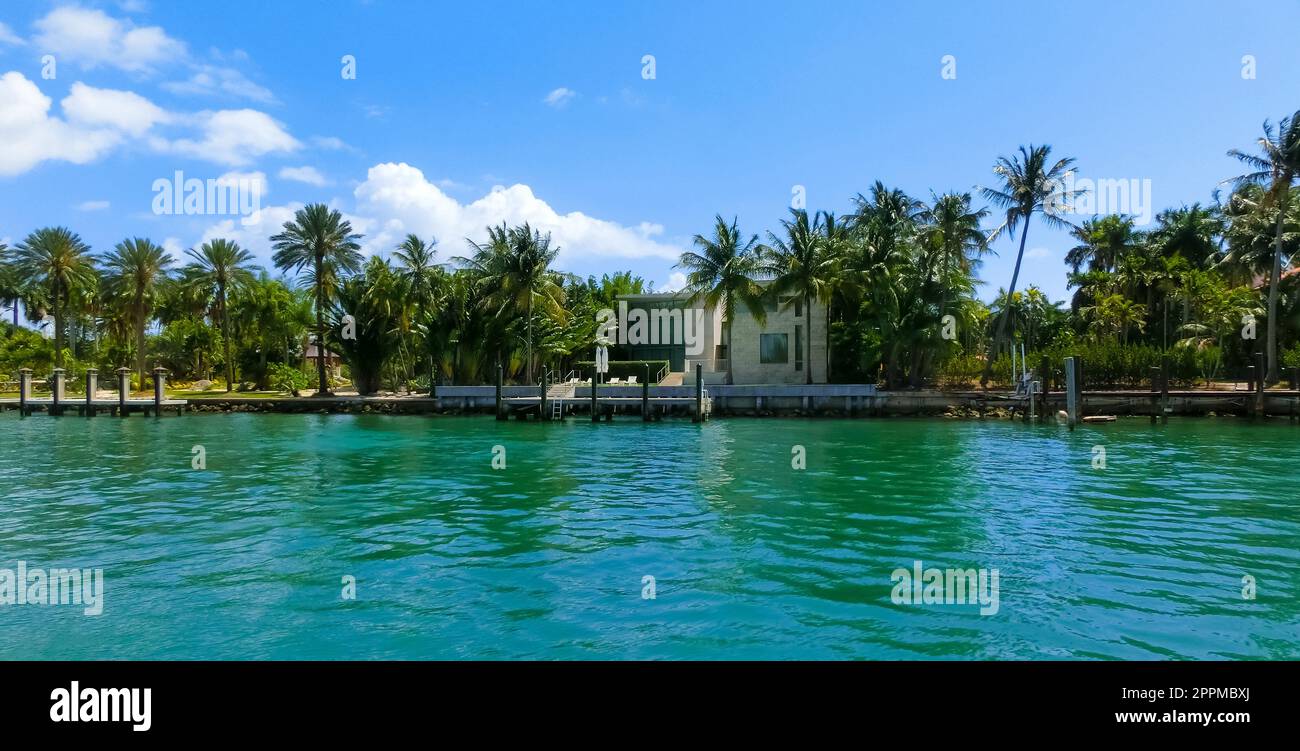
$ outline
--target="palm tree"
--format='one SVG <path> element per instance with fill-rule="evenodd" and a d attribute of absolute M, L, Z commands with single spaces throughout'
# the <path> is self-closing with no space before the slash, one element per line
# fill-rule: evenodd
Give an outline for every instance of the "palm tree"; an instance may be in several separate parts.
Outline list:
<path fill-rule="evenodd" d="M 136 342 L 136 363 L 142 389 L 146 379 L 146 327 L 167 277 L 167 270 L 172 261 L 168 251 L 146 239 L 134 238 L 119 242 L 104 259 L 106 274 L 105 292 L 109 300 L 123 307 L 131 323 Z"/>
<path fill-rule="evenodd" d="M 1260 209 L 1276 209 L 1275 246 L 1270 278 L 1267 319 L 1267 383 L 1276 383 L 1278 378 L 1277 339 L 1278 320 L 1277 310 L 1283 251 L 1283 228 L 1291 185 L 1300 173 L 1300 110 L 1292 115 L 1281 119 L 1276 130 L 1267 120 L 1263 125 L 1264 134 L 1256 141 L 1261 154 L 1248 154 L 1236 149 L 1229 150 L 1229 155 L 1248 165 L 1254 171 L 1232 178 L 1229 182 L 1238 186 L 1249 184 L 1266 186 L 1266 193 Z"/>
<path fill-rule="evenodd" d="M 16 246 L 15 263 L 20 284 L 28 288 L 28 294 L 48 300 L 55 320 L 55 333 L 54 342 L 56 367 L 63 366 L 63 335 L 67 303 L 73 289 L 93 287 L 96 281 L 95 264 L 88 245 L 76 234 L 63 227 L 48 227 L 34 231 Z"/>
<path fill-rule="evenodd" d="M 559 246 L 552 246 L 549 233 L 545 235 L 525 224 L 507 229 L 505 225 L 488 228 L 489 240 L 483 245 L 468 241 L 475 252 L 471 259 L 458 259 L 468 263 L 491 293 L 484 300 L 495 309 L 497 319 L 510 314 L 524 314 L 526 333 L 525 379 L 532 384 L 534 314 L 539 304 L 543 313 L 559 320 L 565 319 L 564 291 L 557 274 L 549 268 L 558 254 Z"/>
<path fill-rule="evenodd" d="M 687 270 L 686 291 L 689 295 L 688 304 L 695 304 L 701 300 L 711 309 L 722 308 L 727 345 L 727 382 L 732 383 L 732 347 L 731 334 L 738 303 L 744 306 L 761 325 L 766 321 L 766 313 L 763 301 L 763 288 L 757 281 L 770 273 L 760 251 L 757 234 L 743 241 L 735 218 L 729 226 L 721 216 L 717 214 L 712 238 L 697 234 L 693 242 L 700 252 L 688 251 L 683 253 L 675 267 Z"/>
<path fill-rule="evenodd" d="M 19 278 L 18 270 L 15 264 L 7 261 L 8 247 L 0 242 L 0 304 L 7 304 L 12 307 L 13 323 L 15 328 L 19 325 L 18 314 L 19 302 L 23 296 L 24 291 Z"/>
<path fill-rule="evenodd" d="M 767 292 L 775 299 L 784 294 L 792 295 L 787 307 L 794 304 L 795 299 L 801 299 L 803 311 L 807 311 L 805 321 L 811 323 L 813 303 L 827 298 L 831 281 L 835 275 L 834 259 L 826 254 L 823 215 L 819 214 L 810 221 L 808 211 L 801 209 L 791 209 L 793 220 L 782 220 L 786 238 L 782 238 L 768 231 L 770 245 L 762 250 L 768 255 L 766 262 L 775 276 Z M 812 385 L 812 332 L 809 324 L 804 339 L 806 350 L 805 382 Z"/>
<path fill-rule="evenodd" d="M 832 311 L 837 300 L 843 301 L 856 293 L 856 280 L 844 272 L 852 245 L 852 236 L 848 222 L 837 220 L 832 212 L 822 212 L 823 236 L 821 240 L 823 260 L 833 272 L 827 280 L 825 294 L 826 322 L 826 377 L 828 384 L 831 379 L 831 347 Z"/>
<path fill-rule="evenodd" d="M 427 243 L 414 234 L 408 234 L 393 254 L 401 266 L 399 276 L 406 284 L 410 294 L 410 300 L 415 308 L 415 321 L 425 321 L 436 304 L 443 284 L 445 275 L 441 266 L 435 263 L 437 241 L 434 237 Z M 435 377 L 433 357 L 429 356 L 430 395 L 435 393 Z"/>
<path fill-rule="evenodd" d="M 1085 192 L 1081 190 L 1066 191 L 1062 187 L 1062 182 L 1075 160 L 1071 157 L 1050 162 L 1051 146 L 1036 146 L 1019 146 L 1019 157 L 998 157 L 993 171 L 1002 181 L 1000 188 L 982 188 L 981 193 L 988 200 L 1006 211 L 1004 222 L 990 236 L 990 243 L 1004 231 L 1014 234 L 1017 227 L 1023 222 L 1018 253 L 1007 295 L 1014 295 L 1023 258 L 1030 220 L 1037 213 L 1050 228 L 1066 228 L 1075 226 L 1057 215 L 1068 207 L 1069 202 Z M 999 319 L 997 331 L 989 346 L 980 386 L 986 386 L 993 364 L 993 356 L 1004 329 L 1006 316 Z"/>
<path fill-rule="evenodd" d="M 353 233 L 351 224 L 336 210 L 332 210 L 322 204 L 311 204 L 297 211 L 294 220 L 283 225 L 282 232 L 271 237 L 275 252 L 273 262 L 279 270 L 298 273 L 305 267 L 310 267 L 308 282 L 314 287 L 318 356 L 318 378 L 319 386 L 316 396 L 330 396 L 325 361 L 326 334 L 325 314 L 329 296 L 328 291 L 335 288 L 343 272 L 356 273 L 360 267 L 361 259 L 359 242 L 361 235 Z"/>
<path fill-rule="evenodd" d="M 982 262 L 980 256 L 990 252 L 988 238 L 981 228 L 981 223 L 989 214 L 987 209 L 973 210 L 970 193 L 948 193 L 941 196 L 932 195 L 932 203 L 922 208 L 918 218 L 922 224 L 921 233 L 922 242 L 938 253 L 944 289 L 939 308 L 939 319 L 945 315 L 950 274 L 955 271 L 964 276 L 972 276 Z"/>
<path fill-rule="evenodd" d="M 232 241 L 219 238 L 205 243 L 197 250 L 192 248 L 185 251 L 193 260 L 186 277 L 188 283 L 213 296 L 223 342 L 227 393 L 233 391 L 234 367 L 231 353 L 228 302 L 229 293 L 242 288 L 254 280 L 253 271 L 258 268 L 252 264 L 254 256 Z"/>

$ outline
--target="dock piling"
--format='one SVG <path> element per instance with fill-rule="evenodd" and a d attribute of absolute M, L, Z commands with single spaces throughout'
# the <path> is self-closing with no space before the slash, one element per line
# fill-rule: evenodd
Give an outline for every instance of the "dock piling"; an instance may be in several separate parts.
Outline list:
<path fill-rule="evenodd" d="M 32 369 L 28 368 L 20 368 L 19 373 L 19 406 L 20 416 L 28 416 L 28 408 L 27 403 L 31 395 L 31 383 Z"/>
<path fill-rule="evenodd" d="M 701 422 L 703 419 L 703 394 L 702 371 L 702 364 L 697 362 L 695 366 L 695 411 L 693 417 L 693 422 Z"/>
<path fill-rule="evenodd" d="M 503 411 L 503 401 L 502 397 L 503 383 L 503 365 L 498 362 L 496 370 L 495 397 L 495 419 L 499 421 L 507 419 Z"/>
<path fill-rule="evenodd" d="M 1068 429 L 1073 430 L 1080 418 L 1079 411 L 1081 407 L 1080 400 L 1079 361 L 1077 357 L 1067 357 L 1065 361 L 1065 377 Z"/>
<path fill-rule="evenodd" d="M 51 391 L 52 399 L 50 409 L 50 415 L 60 416 L 62 412 L 61 404 L 64 393 L 64 385 L 65 369 L 57 367 L 53 369 L 51 376 Z"/>
<path fill-rule="evenodd" d="M 649 365 L 645 364 L 645 376 L 643 382 L 642 397 L 641 412 L 643 421 L 650 421 L 649 406 L 649 382 L 650 372 Z"/>
<path fill-rule="evenodd" d="M 121 367 L 116 370 L 118 377 L 118 416 L 124 418 L 128 416 L 129 412 L 127 404 L 130 392 L 130 378 L 131 370 L 125 367 Z"/>
<path fill-rule="evenodd" d="M 1255 395 L 1254 414 L 1257 416 L 1263 416 L 1264 412 L 1264 400 L 1265 382 L 1267 378 L 1267 373 L 1264 367 L 1264 354 L 1258 350 L 1254 355 L 1256 378 L 1256 382 L 1254 385 Z"/>
<path fill-rule="evenodd" d="M 160 366 L 155 368 L 153 372 L 154 388 L 154 417 L 160 417 L 163 403 L 165 399 L 165 379 L 167 370 Z"/>
<path fill-rule="evenodd" d="M 93 368 L 88 368 L 85 375 L 86 393 L 85 414 L 88 418 L 95 416 L 94 398 L 97 390 L 97 369 Z"/>
<path fill-rule="evenodd" d="M 544 421 L 549 420 L 550 416 L 547 407 L 548 373 L 544 368 L 542 375 L 540 385 L 539 418 Z"/>

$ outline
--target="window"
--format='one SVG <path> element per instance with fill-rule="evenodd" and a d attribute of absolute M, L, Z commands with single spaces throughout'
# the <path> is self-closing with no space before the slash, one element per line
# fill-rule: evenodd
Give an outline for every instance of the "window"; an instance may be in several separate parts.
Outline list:
<path fill-rule="evenodd" d="M 803 367 L 803 356 L 802 327 L 797 324 L 794 328 L 795 352 L 795 371 L 802 371 Z"/>
<path fill-rule="evenodd" d="M 801 298 L 797 298 L 794 305 L 795 313 L 796 318 L 802 317 L 803 302 Z"/>
<path fill-rule="evenodd" d="M 788 334 L 760 334 L 760 364 L 780 364 L 789 362 Z"/>

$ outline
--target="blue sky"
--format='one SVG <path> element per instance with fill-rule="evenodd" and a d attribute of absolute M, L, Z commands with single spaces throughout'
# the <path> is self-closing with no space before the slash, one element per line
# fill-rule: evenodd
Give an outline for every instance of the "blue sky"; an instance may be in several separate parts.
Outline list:
<path fill-rule="evenodd" d="M 752 234 L 779 227 L 796 185 L 804 186 L 809 208 L 846 212 L 850 197 L 878 179 L 918 196 L 990 183 L 993 160 L 1025 143 L 1050 143 L 1056 154 L 1076 157 L 1079 177 L 1149 180 L 1155 209 L 1209 199 L 1218 182 L 1240 171 L 1225 150 L 1251 147 L 1263 122 L 1300 109 L 1300 5 L 1283 2 L 1257 7 L 1213 2 L 1001 3 L 994 10 L 969 3 L 765 2 L 440 3 L 383 1 L 186 3 L 115 0 L 75 3 L 6 1 L 0 12 L 0 240 L 17 241 L 34 227 L 66 224 L 101 252 L 127 236 L 146 236 L 178 252 L 213 236 L 232 236 L 269 263 L 266 238 L 301 204 L 319 200 L 340 208 L 367 235 L 367 252 L 387 252 L 407 231 L 438 238 L 443 260 L 459 254 L 487 222 L 529 220 L 552 233 L 563 249 L 559 267 L 582 275 L 629 268 L 662 286 L 671 285 L 673 258 L 721 212 Z M 266 188 L 255 217 L 154 214 L 154 182 L 178 172 L 204 180 L 233 174 Z M 1021 284 L 1039 284 L 1056 300 L 1067 297 L 1063 259 L 1070 237 L 1033 224 Z M 1016 246 L 1008 237 L 983 269 L 985 299 L 1009 281 Z M 345 54 L 356 59 L 356 79 L 341 76 Z M 942 78 L 944 55 L 956 60 L 956 79 Z M 643 78 L 643 56 L 654 55 L 655 78 Z M 1245 55 L 1255 58 L 1255 78 L 1242 77 Z"/>

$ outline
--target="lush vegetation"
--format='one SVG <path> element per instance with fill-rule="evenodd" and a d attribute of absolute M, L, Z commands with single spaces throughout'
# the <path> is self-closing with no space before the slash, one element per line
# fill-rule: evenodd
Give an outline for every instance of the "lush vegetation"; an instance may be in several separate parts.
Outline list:
<path fill-rule="evenodd" d="M 1077 353 L 1085 358 L 1090 385 L 1133 386 L 1165 361 L 1177 383 L 1236 377 L 1260 350 L 1271 382 L 1300 363 L 1300 275 L 1294 267 L 1300 242 L 1300 113 L 1266 126 L 1254 149 L 1229 151 L 1248 171 L 1225 181 L 1212 203 L 1167 208 L 1146 228 L 1122 214 L 1078 218 L 1069 208 L 1079 196 L 1063 187 L 1075 160 L 1054 155 L 1049 146 L 1029 146 L 994 161 L 992 184 L 972 192 L 932 193 L 922 199 L 880 182 L 854 197 L 846 214 L 796 209 L 762 240 L 721 215 L 680 259 L 690 301 L 723 310 L 724 340 L 741 313 L 763 320 L 773 300 L 826 312 L 826 368 L 832 382 L 879 382 L 890 388 L 1010 383 L 1010 349 L 1023 347 L 1033 368 Z M 303 353 L 316 340 L 341 357 L 347 379 L 361 392 L 429 389 L 440 383 L 492 383 L 498 362 L 510 383 L 537 383 L 543 373 L 589 369 L 599 309 L 615 307 L 618 295 L 653 291 L 644 280 L 626 272 L 584 279 L 553 268 L 559 250 L 550 237 L 527 225 L 489 227 L 483 243 L 469 243 L 463 255 L 439 260 L 437 240 L 409 236 L 388 253 L 363 259 L 359 237 L 339 212 L 317 204 L 303 208 L 270 239 L 276 276 L 254 264 L 254 255 L 229 240 L 214 239 L 176 259 L 147 238 L 129 238 L 98 256 L 77 234 L 63 227 L 37 228 L 11 248 L 0 247 L 0 304 L 10 309 L 0 337 L 0 373 L 11 380 L 19 367 L 67 369 L 71 385 L 88 366 L 107 372 L 130 366 L 139 386 L 154 366 L 167 367 L 174 381 L 201 382 L 199 388 L 328 392 L 336 386 L 324 358 L 306 364 Z M 1072 299 L 1052 302 L 1036 286 L 1018 287 L 1031 224 L 1068 229 L 1076 243 L 1065 256 Z M 981 261 L 1003 232 L 1014 238 L 1017 256 L 1009 282 L 985 305 L 979 297 Z M 814 343 L 806 336 L 804 359 L 811 363 Z M 615 362 L 630 354 L 611 348 Z"/>

